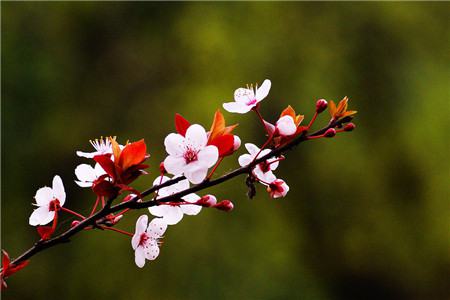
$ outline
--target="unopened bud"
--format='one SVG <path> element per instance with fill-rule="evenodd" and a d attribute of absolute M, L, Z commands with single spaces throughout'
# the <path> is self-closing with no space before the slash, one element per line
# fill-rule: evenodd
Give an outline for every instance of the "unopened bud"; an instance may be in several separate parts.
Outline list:
<path fill-rule="evenodd" d="M 234 151 L 238 150 L 241 145 L 241 139 L 236 135 L 234 135 L 233 150 Z"/>
<path fill-rule="evenodd" d="M 116 216 L 113 221 L 114 224 L 116 224 L 122 219 L 123 215 L 118 215 L 120 216 Z"/>
<path fill-rule="evenodd" d="M 213 195 L 206 195 L 202 197 L 195 203 L 198 205 L 205 207 L 211 207 L 216 205 L 217 204 L 217 200 L 215 196 Z"/>
<path fill-rule="evenodd" d="M 228 212 L 232 210 L 233 210 L 234 206 L 232 202 L 228 200 L 223 200 L 212 207 Z"/>
<path fill-rule="evenodd" d="M 357 126 L 353 123 L 349 123 L 344 126 L 344 131 L 351 131 L 355 129 L 356 127 Z"/>
<path fill-rule="evenodd" d="M 161 174 L 165 174 L 166 172 L 166 170 L 164 166 L 164 162 L 161 162 L 159 167 L 160 171 Z"/>
<path fill-rule="evenodd" d="M 336 134 L 336 130 L 334 128 L 330 128 L 324 133 L 324 137 L 330 138 L 335 136 Z"/>
<path fill-rule="evenodd" d="M 81 221 L 75 220 L 73 222 L 72 220 L 71 227 L 73 227 L 78 226 L 80 222 Z"/>
<path fill-rule="evenodd" d="M 316 106 L 316 112 L 319 113 L 323 112 L 327 107 L 328 104 L 326 100 L 324 99 L 319 99 L 318 101 L 317 99 Z"/>

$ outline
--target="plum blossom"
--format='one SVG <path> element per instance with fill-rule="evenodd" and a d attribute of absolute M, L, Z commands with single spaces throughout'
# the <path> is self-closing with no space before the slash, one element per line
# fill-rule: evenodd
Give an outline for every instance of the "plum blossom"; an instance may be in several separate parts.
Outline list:
<path fill-rule="evenodd" d="M 169 154 L 164 161 L 164 166 L 167 172 L 176 176 L 183 174 L 192 183 L 197 184 L 201 182 L 206 178 L 208 170 L 211 167 L 217 162 L 219 154 L 218 148 L 213 145 L 207 145 L 208 138 L 205 130 L 201 125 L 193 124 L 186 131 L 185 137 L 184 135 L 172 133 L 166 137 L 164 142 L 167 153 Z"/>
<path fill-rule="evenodd" d="M 159 217 L 161 217 L 166 224 L 171 225 L 177 224 L 182 219 L 184 214 L 189 215 L 197 215 L 201 210 L 201 206 L 193 204 L 183 204 L 177 205 L 174 203 L 169 204 L 164 204 L 156 206 L 149 207 L 149 210 L 152 215 Z M 162 188 L 158 190 L 158 195 L 155 199 L 166 197 L 187 189 L 189 188 L 189 182 L 186 178 L 172 185 Z M 186 202 L 195 203 L 202 198 L 197 195 L 192 193 L 180 198 Z M 153 185 L 158 185 L 167 181 L 171 178 L 164 176 L 159 176 L 154 180 Z"/>
<path fill-rule="evenodd" d="M 267 96 L 269 92 L 271 85 L 271 80 L 266 79 L 260 87 L 256 86 L 254 90 L 252 86 L 245 88 L 239 88 L 235 90 L 234 94 L 234 98 L 235 102 L 229 102 L 223 104 L 223 108 L 229 112 L 234 113 L 238 113 L 243 114 L 248 112 Z"/>
<path fill-rule="evenodd" d="M 287 193 L 289 190 L 289 186 L 286 184 L 284 180 L 280 179 L 277 179 L 275 180 L 269 184 L 264 184 L 267 186 L 267 190 L 272 198 L 276 198 L 285 197 Z"/>
<path fill-rule="evenodd" d="M 254 175 L 260 180 L 268 183 L 274 181 L 276 178 L 272 171 L 278 167 L 279 163 L 277 158 L 273 157 L 256 165 L 253 171 Z M 255 157 L 259 158 L 264 156 L 270 153 L 271 149 L 265 149 L 261 151 L 257 146 L 251 143 L 246 143 L 245 146 L 249 153 L 250 154 L 245 154 L 241 155 L 238 159 L 240 166 L 243 167 L 248 165 L 255 160 Z"/>
<path fill-rule="evenodd" d="M 297 130 L 297 126 L 292 116 L 286 115 L 280 118 L 276 123 L 276 128 L 278 132 L 281 136 L 290 136 L 295 134 Z"/>
<path fill-rule="evenodd" d="M 77 151 L 76 153 L 79 157 L 92 158 L 97 155 L 110 154 L 112 154 L 112 146 L 109 138 L 99 138 L 101 139 L 90 140 L 90 144 L 94 147 L 95 151 L 93 152 L 87 152 Z"/>
<path fill-rule="evenodd" d="M 106 174 L 106 173 L 100 165 L 97 162 L 93 168 L 91 165 L 85 164 L 81 164 L 76 167 L 75 171 L 75 175 L 76 175 L 78 180 L 74 181 L 81 187 L 92 187 L 93 183 L 101 176 Z"/>
<path fill-rule="evenodd" d="M 148 219 L 147 215 L 143 215 L 138 218 L 136 225 L 136 229 L 131 241 L 132 248 L 135 250 L 135 262 L 138 267 L 141 268 L 145 265 L 145 260 L 152 260 L 156 259 L 159 254 L 159 240 L 167 229 L 167 224 L 160 218 L 154 218 L 148 225 Z"/>
<path fill-rule="evenodd" d="M 36 201 L 38 208 L 34 210 L 29 219 L 29 224 L 33 226 L 40 225 L 46 225 L 54 219 L 56 211 L 64 205 L 66 196 L 62 180 L 57 174 L 53 179 L 52 188 L 48 187 L 44 187 L 39 189 L 34 197 Z"/>

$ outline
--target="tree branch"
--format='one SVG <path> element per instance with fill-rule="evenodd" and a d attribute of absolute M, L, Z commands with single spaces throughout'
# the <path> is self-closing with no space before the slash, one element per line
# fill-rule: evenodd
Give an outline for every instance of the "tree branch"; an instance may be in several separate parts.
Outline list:
<path fill-rule="evenodd" d="M 44 250 L 62 243 L 69 242 L 71 237 L 90 226 L 97 227 L 99 221 L 109 214 L 120 211 L 127 208 L 134 209 L 139 209 L 151 207 L 166 202 L 176 202 L 181 201 L 180 198 L 186 195 L 197 192 L 229 180 L 242 174 L 250 174 L 252 169 L 258 164 L 272 157 L 280 155 L 312 137 L 321 135 L 326 132 L 329 128 L 334 128 L 350 121 L 353 118 L 345 118 L 338 120 L 331 120 L 327 126 L 317 131 L 310 134 L 303 132 L 299 136 L 280 147 L 274 149 L 267 154 L 255 160 L 246 166 L 238 168 L 214 180 L 206 180 L 201 183 L 190 188 L 172 195 L 155 200 L 140 202 L 138 196 L 133 197 L 131 200 L 111 206 L 106 205 L 103 209 L 89 217 L 81 221 L 77 224 L 58 236 L 48 240 L 41 240 L 35 243 L 33 246 L 10 263 L 17 264 L 32 257 L 36 254 Z M 170 186 L 184 179 L 184 175 L 167 181 L 159 185 L 152 186 L 141 193 L 142 198 L 149 195 L 158 190 L 164 187 Z M 116 198 L 112 198 L 107 201 L 110 203 Z"/>

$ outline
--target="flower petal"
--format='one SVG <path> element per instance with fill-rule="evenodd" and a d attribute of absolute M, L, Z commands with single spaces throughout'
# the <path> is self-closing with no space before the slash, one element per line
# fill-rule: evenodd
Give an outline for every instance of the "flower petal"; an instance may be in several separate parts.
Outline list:
<path fill-rule="evenodd" d="M 201 164 L 206 166 L 209 168 L 213 166 L 217 161 L 219 156 L 219 152 L 217 147 L 212 145 L 210 145 L 201 150 L 198 154 L 198 159 L 201 163 Z"/>
<path fill-rule="evenodd" d="M 151 214 L 158 217 L 162 217 L 164 222 L 168 225 L 174 225 L 178 223 L 182 218 L 183 214 L 179 206 L 161 205 L 157 206 L 149 207 L 149 210 Z"/>
<path fill-rule="evenodd" d="M 79 181 L 88 182 L 93 182 L 97 177 L 95 173 L 95 169 L 91 166 L 87 164 L 81 164 L 77 166 L 75 170 L 75 174 L 77 177 Z"/>
<path fill-rule="evenodd" d="M 147 232 L 151 238 L 156 239 L 162 236 L 166 230 L 167 228 L 167 223 L 161 218 L 154 218 L 150 223 L 147 229 Z"/>
<path fill-rule="evenodd" d="M 48 206 L 42 206 L 34 210 L 29 219 L 29 224 L 33 226 L 40 225 L 45 225 L 52 221 L 53 220 L 55 215 L 55 211 L 49 211 L 49 210 Z"/>
<path fill-rule="evenodd" d="M 223 108 L 229 112 L 234 113 L 238 113 L 243 114 L 249 112 L 252 108 L 254 106 L 247 106 L 247 105 L 243 103 L 233 102 L 223 103 Z"/>
<path fill-rule="evenodd" d="M 39 189 L 38 189 L 34 197 L 38 206 L 44 206 L 49 204 L 49 202 L 53 200 L 53 192 L 51 188 L 49 187 L 44 187 Z"/>
<path fill-rule="evenodd" d="M 283 136 L 290 136 L 296 133 L 297 129 L 297 127 L 295 123 L 293 118 L 291 116 L 285 115 L 278 120 L 276 124 L 277 126 L 278 132 Z"/>
<path fill-rule="evenodd" d="M 246 166 L 252 162 L 253 158 L 254 157 L 249 154 L 244 154 L 240 156 L 239 155 L 238 161 L 240 166 L 242 167 Z"/>
<path fill-rule="evenodd" d="M 171 133 L 165 138 L 164 143 L 166 151 L 169 155 L 178 156 L 182 156 L 183 154 L 184 146 L 183 148 L 185 138 L 181 135 L 179 134 Z"/>
<path fill-rule="evenodd" d="M 76 181 L 75 181 L 76 184 L 81 187 L 92 187 L 93 183 L 93 182 Z"/>
<path fill-rule="evenodd" d="M 188 180 L 194 184 L 198 184 L 200 183 L 206 178 L 208 169 L 206 168 L 199 167 L 194 169 L 188 170 L 185 171 L 184 174 Z"/>
<path fill-rule="evenodd" d="M 253 89 L 239 88 L 235 90 L 234 94 L 234 98 L 237 103 L 245 104 L 255 99 L 255 95 Z"/>
<path fill-rule="evenodd" d="M 251 143 L 247 143 L 246 142 L 245 147 L 250 154 L 252 155 L 256 155 L 260 150 L 257 146 Z"/>
<path fill-rule="evenodd" d="M 187 129 L 185 137 L 185 145 L 190 145 L 194 147 L 196 149 L 200 149 L 206 146 L 208 138 L 205 130 L 202 126 L 197 124 L 193 124 Z"/>
<path fill-rule="evenodd" d="M 261 86 L 257 89 L 255 98 L 259 101 L 258 102 L 264 99 L 268 94 L 270 90 L 271 86 L 271 81 L 267 79 L 266 79 Z"/>
<path fill-rule="evenodd" d="M 80 157 L 89 158 L 93 158 L 95 156 L 100 154 L 100 153 L 96 151 L 94 152 L 88 152 L 76 151 L 76 154 Z"/>
<path fill-rule="evenodd" d="M 105 174 L 107 174 L 103 168 L 102 168 L 100 164 L 96 163 L 94 167 L 94 172 L 96 177 L 99 177 Z"/>
<path fill-rule="evenodd" d="M 135 249 L 135 261 L 136 265 L 140 268 L 144 267 L 145 263 L 145 250 L 144 248 L 140 246 Z"/>
<path fill-rule="evenodd" d="M 201 211 L 202 207 L 198 205 L 181 205 L 180 207 L 184 214 L 189 215 L 196 215 Z"/>
<path fill-rule="evenodd" d="M 60 206 L 63 206 L 65 202 L 66 196 L 62 180 L 60 177 L 61 176 L 55 175 L 57 176 L 54 176 L 52 185 L 53 195 L 55 198 L 59 200 L 60 204 Z"/>
<path fill-rule="evenodd" d="M 141 215 L 136 222 L 136 226 L 135 233 L 136 234 L 140 236 L 146 230 L 148 222 L 148 216 L 146 215 Z"/>
<path fill-rule="evenodd" d="M 156 242 L 149 244 L 148 248 L 146 248 L 145 255 L 146 259 L 151 260 L 153 260 L 157 258 L 159 254 L 160 250 Z"/>
<path fill-rule="evenodd" d="M 184 167 L 186 166 L 186 162 L 184 158 L 170 155 L 169 154 L 164 161 L 164 167 L 168 173 L 175 175 L 179 175 L 183 173 Z"/>

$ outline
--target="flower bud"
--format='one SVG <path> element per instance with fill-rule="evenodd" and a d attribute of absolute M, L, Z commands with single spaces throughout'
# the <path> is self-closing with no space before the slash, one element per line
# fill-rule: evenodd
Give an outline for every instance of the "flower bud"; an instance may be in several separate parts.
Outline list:
<path fill-rule="evenodd" d="M 159 166 L 160 172 L 162 174 L 166 174 L 166 170 L 164 166 L 164 162 L 161 162 Z"/>
<path fill-rule="evenodd" d="M 233 150 L 234 151 L 238 150 L 241 145 L 241 139 L 236 135 L 232 136 L 234 137 Z"/>
<path fill-rule="evenodd" d="M 115 217 L 113 221 L 114 225 L 116 224 L 122 219 L 123 215 L 118 215 L 120 216 L 115 216 Z"/>
<path fill-rule="evenodd" d="M 336 130 L 334 128 L 330 128 L 324 133 L 324 137 L 330 138 L 335 136 L 336 134 Z"/>
<path fill-rule="evenodd" d="M 229 211 L 233 210 L 234 206 L 232 202 L 228 200 L 224 200 L 213 206 L 213 207 L 223 211 L 229 212 Z"/>
<path fill-rule="evenodd" d="M 217 200 L 215 196 L 213 195 L 206 195 L 202 197 L 195 203 L 198 205 L 205 207 L 211 207 L 216 205 L 217 204 Z"/>
<path fill-rule="evenodd" d="M 72 227 L 79 226 L 77 225 L 81 222 L 77 220 L 73 220 L 75 221 L 72 221 L 71 226 Z"/>
<path fill-rule="evenodd" d="M 344 126 L 344 131 L 351 131 L 355 129 L 356 127 L 357 126 L 353 123 L 349 123 Z"/>
<path fill-rule="evenodd" d="M 319 113 L 323 112 L 327 107 L 328 105 L 327 101 L 324 99 L 319 99 L 318 101 L 317 99 L 316 106 L 316 112 Z"/>

